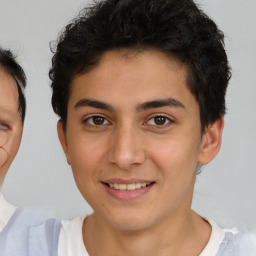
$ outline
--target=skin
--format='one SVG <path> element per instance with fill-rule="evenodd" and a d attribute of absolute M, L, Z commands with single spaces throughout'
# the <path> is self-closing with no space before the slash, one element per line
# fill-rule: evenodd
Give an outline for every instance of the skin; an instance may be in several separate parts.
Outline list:
<path fill-rule="evenodd" d="M 208 126 L 202 135 L 201 130 L 199 105 L 187 87 L 186 76 L 186 68 L 176 61 L 156 50 L 148 50 L 135 54 L 128 51 L 107 51 L 97 66 L 88 72 L 77 76 L 73 79 L 71 92 L 68 104 L 68 114 L 66 130 L 64 130 L 62 123 L 58 122 L 58 135 L 68 162 L 72 167 L 75 180 L 79 189 L 86 200 L 94 210 L 93 214 L 85 219 L 83 227 L 83 237 L 85 245 L 90 255 L 159 255 L 192 255 L 199 255 L 209 240 L 211 229 L 210 225 L 196 213 L 191 210 L 191 204 L 198 163 L 205 164 L 214 158 L 220 147 L 223 124 L 223 118 Z M 107 193 L 104 183 L 113 179 L 119 179 L 129 182 L 133 180 L 145 180 L 153 182 L 148 192 L 133 200 L 119 200 Z M 147 103 L 153 101 L 160 101 L 162 106 Z M 91 101 L 97 101 L 102 104 L 87 104 Z M 101 118 L 92 118 L 96 116 Z"/>
<path fill-rule="evenodd" d="M 4 70 L 0 69 L 0 131 L 0 186 L 2 186 L 5 177 L 7 172 L 17 153 L 21 141 L 23 126 L 20 114 L 18 110 L 18 92 L 15 80 L 8 74 Z"/>

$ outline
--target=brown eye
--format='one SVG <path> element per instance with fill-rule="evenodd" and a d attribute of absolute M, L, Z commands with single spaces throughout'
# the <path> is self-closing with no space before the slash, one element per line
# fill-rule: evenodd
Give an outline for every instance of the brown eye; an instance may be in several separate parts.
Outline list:
<path fill-rule="evenodd" d="M 87 123 L 92 126 L 99 126 L 108 125 L 109 123 L 109 121 L 105 118 L 101 116 L 93 116 L 88 118 L 83 122 L 86 123 Z"/>
<path fill-rule="evenodd" d="M 154 117 L 154 121 L 156 125 L 164 125 L 166 122 L 167 118 L 163 116 L 156 116 L 158 117 Z"/>
<path fill-rule="evenodd" d="M 149 119 L 147 122 L 148 125 L 158 127 L 156 126 L 162 127 L 160 126 L 165 127 L 173 123 L 173 121 L 169 118 L 163 115 L 157 115 L 159 116 L 155 116 Z"/>
<path fill-rule="evenodd" d="M 98 116 L 94 117 L 93 118 L 93 123 L 96 125 L 100 125 L 104 124 L 104 120 L 106 120 L 102 117 Z"/>

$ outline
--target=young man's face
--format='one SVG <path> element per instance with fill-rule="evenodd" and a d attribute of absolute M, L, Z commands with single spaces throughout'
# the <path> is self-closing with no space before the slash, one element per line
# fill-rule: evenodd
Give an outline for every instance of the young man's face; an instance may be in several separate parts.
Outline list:
<path fill-rule="evenodd" d="M 82 194 L 94 210 L 94 216 L 114 227 L 131 230 L 149 227 L 163 220 L 183 215 L 190 211 L 191 202 L 198 163 L 205 164 L 211 160 L 220 148 L 218 144 L 214 150 L 208 150 L 216 139 L 220 140 L 223 122 L 220 120 L 210 127 L 206 134 L 202 135 L 200 122 L 199 105 L 189 90 L 186 83 L 186 71 L 182 65 L 157 51 L 150 50 L 135 54 L 122 51 L 118 52 L 111 51 L 106 53 L 98 65 L 90 71 L 74 78 L 68 105 L 68 115 L 66 132 L 63 131 L 62 123 L 58 124 L 59 136 L 68 161 L 72 167 L 76 183 Z"/>
<path fill-rule="evenodd" d="M 9 75 L 7 73 L 0 69 L 0 187 L 2 184 L 5 176 L 12 162 L 15 157 L 19 147 L 21 139 L 22 133 L 22 122 L 18 108 L 18 92 L 15 80 Z"/>

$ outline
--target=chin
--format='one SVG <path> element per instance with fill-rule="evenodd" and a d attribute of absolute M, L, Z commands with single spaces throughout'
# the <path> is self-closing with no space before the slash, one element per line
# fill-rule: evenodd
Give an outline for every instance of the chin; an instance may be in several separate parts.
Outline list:
<path fill-rule="evenodd" d="M 124 214 L 114 214 L 109 218 L 107 218 L 107 221 L 110 225 L 111 226 L 116 229 L 126 231 L 136 231 L 146 229 L 152 225 L 154 221 L 153 220 L 152 215 L 145 214 L 139 213 L 133 214 L 126 212 L 122 213 Z"/>

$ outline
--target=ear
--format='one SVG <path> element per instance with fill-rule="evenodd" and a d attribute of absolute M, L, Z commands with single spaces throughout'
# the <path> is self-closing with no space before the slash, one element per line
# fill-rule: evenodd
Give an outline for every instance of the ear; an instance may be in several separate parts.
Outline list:
<path fill-rule="evenodd" d="M 222 135 L 224 124 L 224 120 L 223 115 L 221 118 L 216 121 L 212 124 L 208 125 L 203 136 L 201 144 L 201 148 L 200 153 L 198 159 L 198 163 L 202 164 L 203 165 L 207 164 L 216 156 L 220 149 L 221 145 Z"/>
<path fill-rule="evenodd" d="M 66 133 L 64 129 L 63 123 L 60 119 L 57 124 L 57 128 L 58 136 L 60 142 L 63 150 L 66 156 L 66 158 L 69 165 L 70 163 L 68 148 L 68 145 L 67 140 Z"/>

